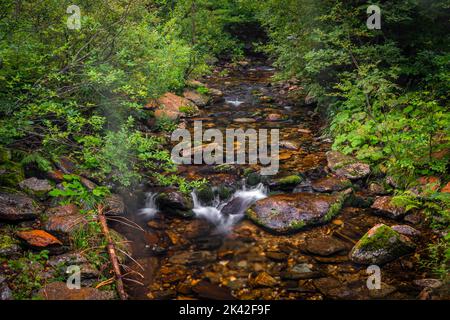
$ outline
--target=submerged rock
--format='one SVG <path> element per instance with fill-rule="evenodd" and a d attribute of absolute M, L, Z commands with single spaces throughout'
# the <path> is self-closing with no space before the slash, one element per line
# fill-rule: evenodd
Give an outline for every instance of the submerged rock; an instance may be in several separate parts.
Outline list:
<path fill-rule="evenodd" d="M 34 177 L 21 181 L 19 184 L 20 188 L 27 193 L 32 196 L 34 196 L 38 198 L 38 199 L 45 200 L 48 196 L 48 192 L 50 192 L 53 188 L 52 184 L 47 180 L 45 179 L 38 179 Z"/>
<path fill-rule="evenodd" d="M 167 191 L 159 194 L 156 199 L 156 203 L 161 212 L 165 212 L 187 218 L 195 216 L 193 210 L 192 212 L 193 206 L 193 202 L 190 196 L 184 194 L 178 191 L 172 190 L 174 191 Z"/>
<path fill-rule="evenodd" d="M 370 165 L 360 162 L 353 158 L 336 151 L 330 151 L 326 153 L 327 159 L 327 165 L 336 175 L 344 177 L 353 180 L 362 179 L 370 174 Z"/>
<path fill-rule="evenodd" d="M 16 221 L 27 220 L 36 218 L 39 210 L 38 206 L 34 203 L 33 199 L 25 195 L 18 193 L 8 193 L 0 192 L 0 220 L 12 221 Z"/>
<path fill-rule="evenodd" d="M 389 262 L 414 251 L 416 246 L 409 238 L 395 231 L 391 228 L 383 224 L 378 224 L 369 230 L 354 246 L 350 253 L 350 259 L 354 262 L 367 265 L 370 264 L 383 264 Z"/>
<path fill-rule="evenodd" d="M 319 236 L 321 237 L 307 238 L 306 240 L 306 244 L 305 248 L 309 253 L 321 256 L 328 256 L 345 251 L 347 249 L 346 245 L 342 242 L 338 240 L 333 237 L 327 236 Z"/>
<path fill-rule="evenodd" d="M 321 224 L 329 221 L 339 212 L 348 193 L 344 192 L 336 195 L 321 194 L 301 193 L 275 195 L 258 201 L 247 211 L 247 216 L 253 221 L 271 231 L 282 233 L 287 233 L 300 230 L 306 227 Z"/>
<path fill-rule="evenodd" d="M 374 209 L 377 214 L 388 217 L 394 219 L 398 219 L 402 217 L 406 214 L 406 212 L 405 208 L 396 205 L 392 203 L 392 201 L 393 197 L 389 196 L 380 196 L 382 197 L 377 197 L 371 207 L 373 209 Z"/>
<path fill-rule="evenodd" d="M 231 294 L 231 290 L 227 287 L 222 287 L 212 283 L 206 280 L 203 280 L 198 283 L 192 287 L 192 291 L 196 293 L 199 297 L 207 299 L 218 300 L 235 300 L 234 296 Z"/>

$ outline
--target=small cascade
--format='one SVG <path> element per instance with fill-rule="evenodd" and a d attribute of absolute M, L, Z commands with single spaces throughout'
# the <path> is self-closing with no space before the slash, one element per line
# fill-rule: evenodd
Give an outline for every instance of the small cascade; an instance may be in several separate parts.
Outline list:
<path fill-rule="evenodd" d="M 235 107 L 237 107 L 244 103 L 245 102 L 236 99 L 234 100 L 228 100 L 228 99 L 224 102 L 231 105 Z"/>
<path fill-rule="evenodd" d="M 227 232 L 239 221 L 243 218 L 246 209 L 247 209 L 256 201 L 265 198 L 267 195 L 267 188 L 262 184 L 260 184 L 255 187 L 248 189 L 245 185 L 241 189 L 236 191 L 231 198 L 225 201 L 220 201 L 218 194 L 210 206 L 206 206 L 201 204 L 195 192 L 191 194 L 194 206 L 193 210 L 197 217 L 206 219 L 217 226 L 217 231 L 222 232 Z M 150 192 L 146 194 L 145 207 L 139 211 L 139 214 L 151 219 L 155 216 L 158 211 L 159 211 L 155 201 L 157 193 Z M 222 209 L 233 201 L 233 214 L 228 214 L 222 213 Z"/>
<path fill-rule="evenodd" d="M 218 231 L 223 232 L 227 232 L 239 221 L 243 218 L 246 209 L 252 205 L 256 201 L 264 198 L 267 196 L 267 192 L 266 188 L 262 183 L 257 186 L 248 190 L 245 186 L 240 190 L 236 191 L 230 199 L 226 201 L 220 201 L 217 196 L 213 202 L 212 206 L 203 206 L 200 202 L 195 192 L 192 193 L 193 203 L 194 201 L 194 208 L 193 210 L 197 217 L 203 217 L 217 226 Z M 234 201 L 238 204 L 233 214 L 226 214 L 222 213 L 222 209 L 231 202 Z"/>
<path fill-rule="evenodd" d="M 140 210 L 139 213 L 140 215 L 144 215 L 149 218 L 153 218 L 158 211 L 158 209 L 156 203 L 156 199 L 157 193 L 149 192 L 146 195 L 145 203 L 145 207 Z"/>

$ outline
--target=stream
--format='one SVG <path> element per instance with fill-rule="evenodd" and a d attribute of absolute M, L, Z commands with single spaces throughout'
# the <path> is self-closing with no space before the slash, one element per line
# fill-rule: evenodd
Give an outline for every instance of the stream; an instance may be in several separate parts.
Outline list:
<path fill-rule="evenodd" d="M 245 218 L 245 210 L 253 203 L 268 196 L 273 191 L 269 182 L 248 184 L 242 173 L 246 169 L 258 170 L 258 165 L 242 165 L 229 172 L 214 172 L 206 165 L 185 165 L 179 167 L 179 174 L 189 178 L 206 178 L 216 188 L 223 186 L 233 186 L 235 190 L 229 198 L 223 199 L 216 195 L 209 204 L 202 203 L 195 191 L 192 195 L 195 217 L 188 219 L 168 215 L 158 209 L 155 202 L 158 190 L 150 188 L 139 193 L 138 200 L 128 201 L 127 218 L 139 224 L 145 232 L 119 225 L 114 226 L 132 242 L 134 260 L 128 264 L 127 270 L 132 281 L 126 281 L 126 287 L 131 299 L 296 299 L 304 300 L 385 298 L 394 299 L 415 299 L 420 291 L 411 284 L 421 273 L 412 256 L 405 256 L 384 266 L 381 273 L 383 286 L 375 295 L 367 289 L 367 267 L 352 263 L 348 257 L 348 252 L 364 233 L 377 223 L 392 224 L 392 220 L 371 214 L 369 209 L 347 206 L 329 223 L 287 235 L 279 235 L 268 232 Z M 271 78 L 276 71 L 266 61 L 254 59 L 247 65 L 222 65 L 210 76 L 202 80 L 208 87 L 220 90 L 224 93 L 224 99 L 201 109 L 201 114 L 194 118 L 186 119 L 186 127 L 192 129 L 193 121 L 202 120 L 204 128 L 216 128 L 223 131 L 227 128 L 279 129 L 282 146 L 280 150 L 280 169 L 277 177 L 303 173 L 308 177 L 321 176 L 327 161 L 325 154 L 331 147 L 331 142 L 322 136 L 326 124 L 311 106 L 298 104 L 290 94 L 289 85 L 274 85 Z M 318 235 L 330 239 L 327 243 L 312 242 Z M 227 214 L 223 212 L 231 202 L 234 214 Z M 301 185 L 294 190 L 282 192 L 298 192 Z"/>

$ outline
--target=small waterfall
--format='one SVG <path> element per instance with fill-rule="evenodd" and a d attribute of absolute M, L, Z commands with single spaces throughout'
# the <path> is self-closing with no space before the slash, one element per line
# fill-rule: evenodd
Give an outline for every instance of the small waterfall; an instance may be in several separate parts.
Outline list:
<path fill-rule="evenodd" d="M 215 198 L 212 206 L 203 206 L 200 202 L 195 192 L 192 193 L 192 196 L 194 204 L 194 208 L 193 210 L 197 217 L 203 217 L 217 226 L 218 231 L 223 232 L 227 232 L 239 221 L 243 218 L 246 209 L 252 205 L 256 201 L 265 198 L 267 195 L 267 191 L 263 184 L 259 184 L 258 186 L 248 189 L 244 186 L 242 190 L 236 191 L 230 199 L 226 201 L 220 201 L 218 197 Z M 236 204 L 233 208 L 233 214 L 226 214 L 222 212 L 225 207 L 233 202 Z"/>
<path fill-rule="evenodd" d="M 141 209 L 139 212 L 140 215 L 144 215 L 149 218 L 153 218 L 158 211 L 158 210 L 155 199 L 156 199 L 157 193 L 150 192 L 146 194 L 145 207 L 146 208 Z"/>
<path fill-rule="evenodd" d="M 206 219 L 217 226 L 217 231 L 222 232 L 227 232 L 238 222 L 243 218 L 246 209 L 250 207 L 255 201 L 265 198 L 267 195 L 267 188 L 262 183 L 252 188 L 247 188 L 245 185 L 241 190 L 237 190 L 230 199 L 222 202 L 217 194 L 211 206 L 206 206 L 201 204 L 196 193 L 192 192 L 191 194 L 194 206 L 193 210 L 196 216 L 197 217 Z M 159 210 L 158 209 L 155 201 L 157 194 L 151 192 L 146 194 L 145 208 L 141 209 L 139 212 L 140 215 L 144 215 L 148 218 L 152 219 Z M 227 205 L 230 205 L 232 213 L 223 213 L 222 210 L 226 210 Z"/>
<path fill-rule="evenodd" d="M 234 100 L 228 100 L 228 98 L 225 102 L 228 104 L 233 105 L 235 107 L 237 107 L 244 103 L 243 101 L 240 101 L 236 99 Z"/>

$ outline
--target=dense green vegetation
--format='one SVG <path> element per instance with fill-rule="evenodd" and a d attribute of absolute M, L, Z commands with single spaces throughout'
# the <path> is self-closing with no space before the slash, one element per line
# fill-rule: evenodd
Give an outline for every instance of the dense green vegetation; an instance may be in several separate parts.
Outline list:
<path fill-rule="evenodd" d="M 449 182 L 450 138 L 450 114 L 449 95 L 450 69 L 449 0 L 422 0 L 378 1 L 382 11 L 382 26 L 380 30 L 369 30 L 366 25 L 368 4 L 364 1 L 316 0 L 146 0 L 76 1 L 81 10 L 81 29 L 68 29 L 66 9 L 73 1 L 50 0 L 34 1 L 0 0 L 0 153 L 3 169 L 14 172 L 12 177 L 2 178 L 2 184 L 15 187 L 24 173 L 15 165 L 30 166 L 44 173 L 52 169 L 64 155 L 75 162 L 79 172 L 102 184 L 109 183 L 116 187 L 128 187 L 147 178 L 160 185 L 177 185 L 184 193 L 201 185 L 202 181 L 188 181 L 174 174 L 176 168 L 170 159 L 170 151 L 165 148 L 166 136 L 160 133 L 173 131 L 178 123 L 161 117 L 146 133 L 140 130 L 153 114 L 144 108 L 145 104 L 167 92 L 181 92 L 188 81 L 207 74 L 219 59 L 237 60 L 244 57 L 249 39 L 242 36 L 245 30 L 266 30 L 267 42 L 254 39 L 254 49 L 267 55 L 278 69 L 278 80 L 295 80 L 301 85 L 300 96 L 315 97 L 318 110 L 329 118 L 329 134 L 334 140 L 333 148 L 372 164 L 377 179 L 383 175 L 392 176 L 399 186 L 397 202 L 411 210 L 422 210 L 433 228 L 448 236 L 430 246 L 430 259 L 423 263 L 444 277 L 448 274 L 450 209 L 450 195 L 434 190 L 417 195 L 407 190 L 422 176 L 438 176 L 442 182 Z M 104 187 L 88 191 L 76 176 L 66 175 L 62 190 L 56 188 L 51 195 L 62 199 L 62 203 L 83 203 L 92 208 L 110 192 Z M 86 236 L 80 236 L 78 247 L 85 248 Z M 45 255 L 33 257 L 36 261 L 45 260 Z M 187 107 L 180 111 L 188 114 L 193 111 Z M 14 268 L 24 270 L 25 266 L 17 263 Z M 206 88 L 200 87 L 197 92 L 208 93 Z"/>

